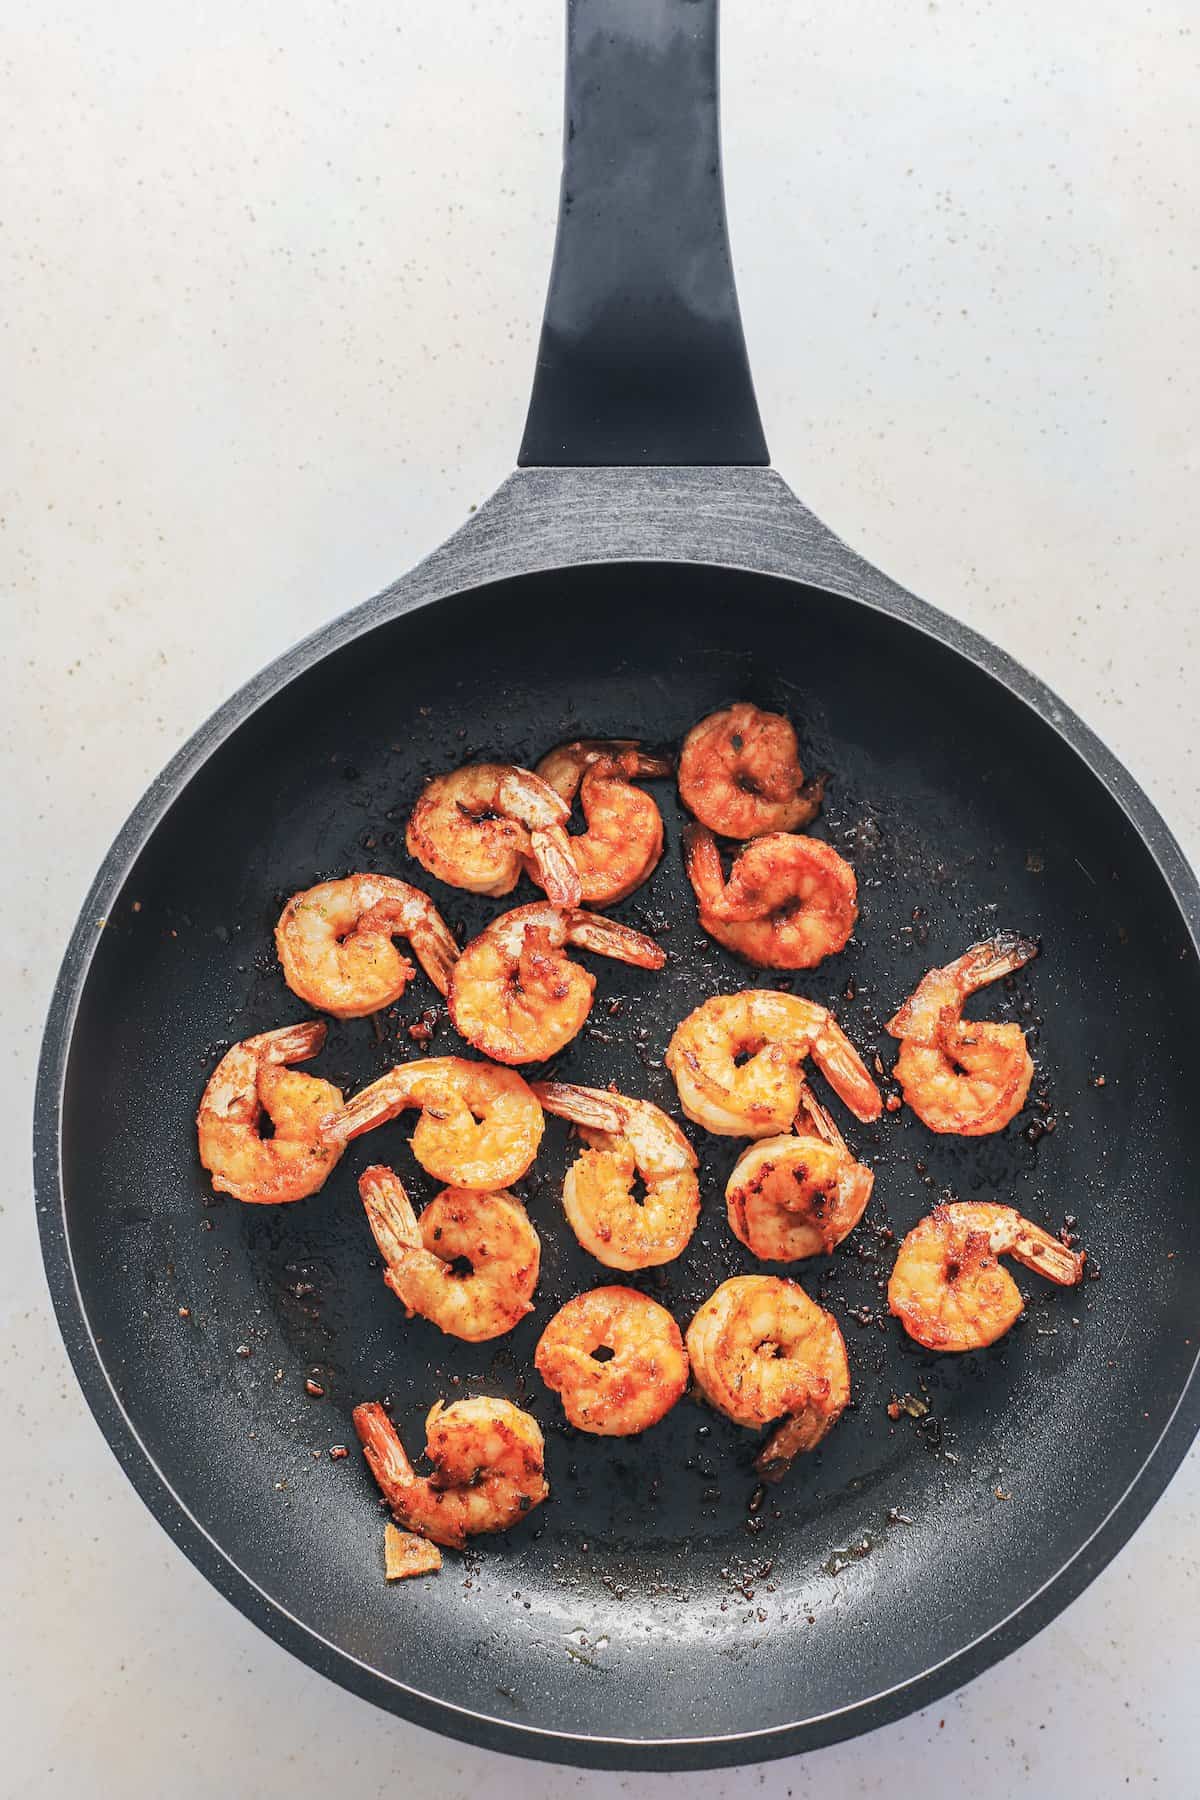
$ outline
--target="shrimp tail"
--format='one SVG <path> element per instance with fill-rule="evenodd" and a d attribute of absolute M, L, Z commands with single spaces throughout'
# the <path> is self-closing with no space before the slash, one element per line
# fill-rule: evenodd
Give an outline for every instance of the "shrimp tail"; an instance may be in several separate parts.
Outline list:
<path fill-rule="evenodd" d="M 557 1082 L 531 1083 L 533 1091 L 546 1111 L 589 1129 L 617 1134 L 624 1130 L 628 1114 L 615 1098 L 599 1090 Z"/>
<path fill-rule="evenodd" d="M 397 1081 L 402 1069 L 396 1068 L 356 1094 L 341 1110 L 324 1116 L 317 1124 L 321 1135 L 329 1141 L 343 1145 L 362 1134 L 392 1120 L 412 1102 L 409 1089 Z"/>
<path fill-rule="evenodd" d="M 675 759 L 669 755 L 651 753 L 643 750 L 633 742 L 618 758 L 623 772 L 627 777 L 647 780 L 667 778 L 675 772 Z"/>
<path fill-rule="evenodd" d="M 395 1511 L 402 1506 L 406 1490 L 414 1480 L 414 1473 L 392 1421 L 379 1403 L 369 1402 L 354 1407 L 352 1417 L 367 1463 L 388 1505 Z"/>
<path fill-rule="evenodd" d="M 322 1049 L 326 1036 L 326 1024 L 319 1020 L 307 1020 L 261 1034 L 247 1041 L 247 1047 L 251 1049 L 259 1062 L 280 1065 L 290 1065 L 310 1059 Z"/>
<path fill-rule="evenodd" d="M 685 828 L 683 838 L 686 870 L 692 886 L 702 907 L 716 911 L 724 897 L 725 882 L 719 852 L 714 835 L 706 826 L 694 821 Z"/>
<path fill-rule="evenodd" d="M 530 860 L 549 901 L 554 905 L 569 908 L 578 908 L 582 892 L 580 878 L 567 833 L 560 824 L 533 829 L 530 834 Z"/>
<path fill-rule="evenodd" d="M 606 916 L 582 911 L 571 911 L 564 919 L 568 941 L 572 944 L 609 958 L 648 969 L 662 969 L 667 955 L 653 939 Z"/>
<path fill-rule="evenodd" d="M 1026 1221 L 1021 1221 L 1010 1252 L 1018 1262 L 1059 1286 L 1075 1286 L 1082 1282 L 1086 1257 L 1084 1252 L 1073 1252 L 1057 1238 Z"/>
<path fill-rule="evenodd" d="M 964 990 L 972 992 L 1020 969 L 1039 954 L 1040 944 L 1034 939 L 1023 937 L 1015 931 L 1002 930 L 989 939 L 974 943 L 951 968 L 961 970 Z"/>
<path fill-rule="evenodd" d="M 403 1264 L 407 1252 L 423 1248 L 416 1215 L 406 1190 L 394 1171 L 383 1165 L 372 1165 L 359 1177 L 359 1191 L 376 1244 L 389 1267 Z"/>
<path fill-rule="evenodd" d="M 822 1106 L 806 1082 L 802 1088 L 799 1098 L 799 1108 L 794 1126 L 799 1127 L 801 1115 L 805 1115 L 819 1137 L 835 1147 L 849 1154 L 847 1146 L 831 1114 Z"/>
<path fill-rule="evenodd" d="M 426 975 L 443 996 L 447 994 L 451 977 L 461 949 L 449 928 L 436 909 L 431 907 L 428 916 L 411 931 L 410 943 Z"/>
<path fill-rule="evenodd" d="M 831 1015 L 825 1021 L 812 1046 L 813 1059 L 841 1099 L 861 1122 L 870 1123 L 878 1119 L 882 1111 L 882 1101 L 879 1091 L 854 1047 Z"/>

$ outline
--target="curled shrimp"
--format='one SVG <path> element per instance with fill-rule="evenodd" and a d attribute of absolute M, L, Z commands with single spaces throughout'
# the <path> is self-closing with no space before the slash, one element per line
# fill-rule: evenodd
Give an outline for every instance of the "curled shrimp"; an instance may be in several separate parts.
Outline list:
<path fill-rule="evenodd" d="M 655 800 L 633 784 L 634 778 L 649 779 L 670 775 L 673 765 L 669 759 L 644 752 L 634 740 L 582 740 L 558 746 L 538 763 L 537 773 L 570 805 L 578 794 L 587 830 L 569 839 L 572 856 L 579 874 L 582 904 L 604 907 L 628 896 L 648 878 L 663 854 L 663 823 Z"/>
<path fill-rule="evenodd" d="M 777 1479 L 795 1455 L 814 1449 L 844 1411 L 850 1397 L 849 1369 L 843 1338 L 836 1321 L 793 1281 L 771 1275 L 753 1275 L 727 1279 L 698 1310 L 685 1337 L 696 1383 L 711 1404 L 739 1425 L 757 1429 L 780 1421 L 756 1461 L 760 1474 Z"/>
<path fill-rule="evenodd" d="M 497 898 L 512 891 L 525 868 L 556 905 L 578 905 L 581 887 L 565 829 L 571 806 L 534 772 L 514 765 L 485 763 L 468 765 L 430 780 L 417 802 L 407 828 L 406 849 L 434 876 L 452 886 Z"/>
<path fill-rule="evenodd" d="M 749 703 L 740 702 L 706 717 L 689 731 L 683 744 L 678 773 L 680 800 L 696 818 L 719 836 L 745 840 L 769 833 L 793 832 L 812 820 L 821 804 L 823 777 L 806 784 L 800 763 L 796 734 L 790 722 L 781 715 L 766 712 Z"/>
<path fill-rule="evenodd" d="M 985 1347 L 1001 1338 L 1022 1314 L 1024 1302 L 1014 1279 L 996 1258 L 1006 1254 L 1060 1286 L 1074 1286 L 1082 1280 L 1085 1258 L 1008 1206 L 982 1202 L 957 1202 L 938 1206 L 907 1235 L 900 1247 L 888 1286 L 889 1307 L 911 1337 L 930 1350 L 960 1352 Z"/>
<path fill-rule="evenodd" d="M 554 1315 L 540 1338 L 535 1355 L 535 1367 L 547 1386 L 558 1393 L 570 1424 L 596 1435 L 627 1436 L 642 1432 L 659 1421 L 683 1395 L 688 1381 L 688 1358 L 678 1326 L 668 1311 L 656 1302 L 626 1286 L 606 1286 L 574 1297 Z"/>
<path fill-rule="evenodd" d="M 629 1271 L 659 1265 L 678 1257 L 690 1241 L 700 1215 L 697 1155 L 677 1124 L 654 1104 L 590 1088 L 549 1081 L 532 1087 L 546 1111 L 576 1123 L 587 1147 L 566 1174 L 563 1189 L 564 1212 L 581 1246 L 607 1267 Z M 634 1197 L 634 1182 L 639 1175 L 645 1187 L 641 1203 Z"/>
<path fill-rule="evenodd" d="M 726 881 L 716 841 L 708 827 L 692 824 L 685 835 L 686 866 L 698 903 L 701 928 L 725 947 L 759 966 L 782 969 L 809 969 L 845 948 L 857 917 L 857 882 L 851 866 L 825 841 L 782 831 L 757 837 L 739 852 Z"/>
<path fill-rule="evenodd" d="M 544 903 L 520 907 L 495 919 L 462 951 L 447 994 L 451 1018 L 460 1035 L 485 1055 L 504 1065 L 537 1062 L 555 1055 L 576 1035 L 590 1011 L 596 978 L 564 954 L 569 945 L 648 969 L 660 969 L 666 960 L 663 950 L 650 938 L 608 918 L 577 909 L 559 909 Z"/>
<path fill-rule="evenodd" d="M 860 1221 L 870 1198 L 874 1179 L 872 1171 L 854 1159 L 833 1120 L 806 1088 L 801 1098 L 809 1129 L 798 1128 L 799 1134 L 760 1139 L 746 1148 L 732 1171 L 726 1189 L 727 1215 L 735 1236 L 759 1259 L 774 1261 L 793 1261 L 830 1252 Z"/>
<path fill-rule="evenodd" d="M 530 1415 L 503 1399 L 475 1397 L 445 1405 L 437 1402 L 426 1417 L 427 1455 L 435 1472 L 430 1476 L 416 1475 L 394 1426 L 381 1405 L 369 1402 L 355 1407 L 352 1417 L 370 1469 L 396 1521 L 404 1527 L 445 1546 L 462 1549 L 469 1536 L 509 1530 L 550 1493 L 544 1474 L 544 1441 L 540 1429 Z"/>
<path fill-rule="evenodd" d="M 289 1067 L 320 1052 L 327 1032 L 322 1022 L 308 1021 L 256 1035 L 232 1047 L 223 1057 L 206 1086 L 197 1114 L 200 1161 L 211 1175 L 214 1191 L 227 1193 L 244 1202 L 271 1204 L 299 1200 L 319 1190 L 341 1157 L 343 1145 L 324 1136 L 322 1118 L 343 1101 L 341 1091 L 329 1082 Z M 264 1140 L 260 1128 L 264 1112 L 273 1124 L 274 1134 Z"/>
<path fill-rule="evenodd" d="M 809 1055 L 857 1118 L 867 1123 L 879 1117 L 882 1105 L 878 1090 L 857 1052 L 828 1009 L 801 997 L 761 988 L 708 999 L 676 1027 L 664 1059 L 674 1078 L 685 1115 L 715 1134 L 761 1138 L 788 1132 L 799 1110 L 804 1089 L 803 1063 Z"/>
<path fill-rule="evenodd" d="M 276 928 L 276 944 L 285 979 L 292 991 L 311 1006 L 343 1019 L 365 1016 L 391 1004 L 402 995 L 414 971 L 411 963 L 396 950 L 393 938 L 407 938 L 432 983 L 445 995 L 458 953 L 457 943 L 432 901 L 418 889 L 392 877 L 360 873 L 311 887 L 288 900 Z"/>
<path fill-rule="evenodd" d="M 1022 967 L 1039 953 L 1037 943 L 1008 931 L 975 944 L 947 967 L 931 970 L 887 1025 L 888 1032 L 902 1041 L 894 1071 L 906 1100 L 925 1125 L 937 1133 L 984 1135 L 1001 1131 L 1025 1104 L 1035 1067 L 1019 1024 L 984 1022 L 962 1019 L 964 1001 L 980 988 Z"/>
<path fill-rule="evenodd" d="M 525 1174 L 535 1159 L 544 1129 L 544 1115 L 534 1093 L 515 1070 L 455 1057 L 422 1059 L 397 1066 L 354 1096 L 342 1109 L 322 1121 L 327 1136 L 339 1146 L 393 1119 L 408 1107 L 422 1111 L 411 1140 L 412 1151 L 426 1171 L 452 1187 L 492 1191 L 501 1190 Z"/>
<path fill-rule="evenodd" d="M 418 1313 L 447 1334 L 471 1342 L 493 1339 L 513 1329 L 531 1310 L 540 1264 L 540 1242 L 522 1204 L 512 1194 L 448 1188 L 436 1196 L 418 1218 L 401 1180 L 388 1167 L 374 1165 L 361 1174 L 359 1189 L 375 1241 L 385 1260 L 384 1280 L 405 1306 L 410 1318 Z"/>

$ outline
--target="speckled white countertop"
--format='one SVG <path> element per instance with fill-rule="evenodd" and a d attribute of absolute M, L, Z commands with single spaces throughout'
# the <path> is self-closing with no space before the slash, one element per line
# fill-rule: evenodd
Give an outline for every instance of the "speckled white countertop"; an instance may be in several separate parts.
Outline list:
<path fill-rule="evenodd" d="M 124 0 L 30 0 L 3 24 L 4 233 L 0 253 L 6 408 L 0 448 L 5 704 L 0 711 L 6 1132 L 12 1168 L 0 1210 L 4 1405 L 0 1792 L 5 1796 L 430 1796 L 790 1796 L 1193 1795 L 1200 1749 L 1196 1454 L 1116 1563 L 1042 1636 L 964 1691 L 898 1726 L 801 1760 L 708 1778 L 580 1775 L 470 1751 L 404 1726 L 306 1671 L 239 1617 L 172 1547 L 118 1471 L 74 1385 L 48 1309 L 36 1248 L 25 1143 L 39 1027 L 61 947 L 93 869 L 147 780 L 218 700 L 288 642 L 385 583 L 447 534 L 510 468 L 521 428 L 552 238 L 559 131 L 559 4 Z M 988 633 L 1049 680 L 1115 746 L 1198 856 L 1195 416 L 1200 399 L 1196 8 L 1182 0 L 934 0 L 758 3 L 728 6 L 724 39 L 727 187 L 747 333 L 774 461 L 819 514 L 903 583 Z"/>

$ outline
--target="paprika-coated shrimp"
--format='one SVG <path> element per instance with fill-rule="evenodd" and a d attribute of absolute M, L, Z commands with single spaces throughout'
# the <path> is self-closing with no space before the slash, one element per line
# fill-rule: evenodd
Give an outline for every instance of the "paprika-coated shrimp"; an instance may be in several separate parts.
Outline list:
<path fill-rule="evenodd" d="M 479 763 L 434 777 L 426 786 L 411 815 L 406 836 L 407 850 L 433 875 L 452 886 L 495 897 L 511 892 L 525 868 L 556 905 L 577 906 L 581 889 L 565 828 L 571 807 L 534 772 L 514 765 Z"/>
<path fill-rule="evenodd" d="M 627 1436 L 642 1432 L 659 1421 L 685 1392 L 688 1379 L 688 1358 L 676 1321 L 661 1305 L 630 1288 L 610 1285 L 574 1297 L 552 1317 L 537 1346 L 534 1363 L 545 1384 L 558 1393 L 570 1424 L 597 1435 Z M 604 1360 L 596 1356 L 603 1349 L 610 1353 Z"/>
<path fill-rule="evenodd" d="M 715 1134 L 760 1138 L 788 1132 L 800 1108 L 804 1086 L 803 1063 L 809 1055 L 843 1101 L 864 1123 L 877 1119 L 882 1109 L 880 1094 L 853 1046 L 827 1008 L 798 996 L 758 988 L 708 999 L 676 1027 L 664 1059 L 674 1078 L 685 1115 Z"/>
<path fill-rule="evenodd" d="M 699 821 L 720 836 L 747 840 L 767 833 L 795 831 L 812 820 L 820 806 L 824 777 L 805 783 L 795 731 L 787 719 L 742 701 L 706 717 L 691 729 L 684 740 L 678 772 L 680 799 Z"/>
<path fill-rule="evenodd" d="M 447 1188 L 435 1197 L 418 1218 L 402 1183 L 391 1169 L 375 1164 L 359 1178 L 359 1189 L 375 1241 L 385 1260 L 384 1280 L 405 1306 L 410 1317 L 419 1313 L 447 1334 L 471 1342 L 490 1340 L 511 1330 L 530 1312 L 539 1269 L 540 1241 L 520 1201 L 508 1193 Z"/>
<path fill-rule="evenodd" d="M 503 1399 L 477 1397 L 433 1406 L 426 1419 L 427 1455 L 435 1471 L 430 1477 L 416 1475 L 394 1426 L 381 1405 L 369 1402 L 354 1408 L 353 1419 L 369 1467 L 397 1523 L 444 1546 L 462 1549 L 469 1536 L 508 1530 L 547 1497 L 549 1490 L 544 1473 L 544 1441 L 538 1425 L 528 1414 Z"/>
<path fill-rule="evenodd" d="M 1022 967 L 1038 954 L 1038 944 L 1010 931 L 975 944 L 947 967 L 931 970 L 887 1025 L 888 1032 L 902 1041 L 894 1071 L 905 1100 L 928 1128 L 942 1134 L 985 1135 L 1002 1130 L 1025 1104 L 1034 1070 L 1022 1028 L 1016 1023 L 981 1022 L 962 1018 L 964 1001 L 980 988 Z"/>
<path fill-rule="evenodd" d="M 227 1193 L 244 1202 L 270 1204 L 299 1200 L 319 1190 L 341 1157 L 343 1145 L 324 1136 L 320 1122 L 343 1098 L 340 1090 L 328 1082 L 287 1066 L 315 1056 L 324 1044 L 326 1029 L 322 1022 L 308 1021 L 256 1035 L 232 1047 L 223 1057 L 206 1086 L 197 1114 L 200 1162 L 211 1175 L 214 1191 Z M 264 1111 L 274 1125 L 273 1135 L 264 1140 L 259 1129 Z"/>
<path fill-rule="evenodd" d="M 341 1110 L 322 1121 L 329 1138 L 341 1145 L 393 1119 L 406 1108 L 421 1108 L 421 1115 L 410 1141 L 414 1156 L 430 1174 L 453 1187 L 497 1191 L 522 1178 L 535 1159 L 544 1129 L 544 1115 L 534 1094 L 517 1071 L 453 1056 L 418 1060 L 397 1066 L 354 1096 Z"/>
<path fill-rule="evenodd" d="M 688 1244 L 700 1216 L 697 1155 L 677 1124 L 654 1104 L 595 1089 L 553 1082 L 533 1084 L 533 1090 L 546 1111 L 576 1123 L 586 1146 L 565 1176 L 562 1198 L 565 1214 L 581 1246 L 606 1266 L 628 1271 L 659 1265 L 677 1258 Z M 634 1181 L 639 1175 L 645 1187 L 642 1202 L 634 1198 Z"/>
<path fill-rule="evenodd" d="M 858 1225 L 870 1198 L 874 1179 L 872 1171 L 854 1159 L 829 1114 L 806 1088 L 802 1096 L 803 1121 L 797 1120 L 798 1134 L 758 1140 L 743 1152 L 731 1174 L 726 1189 L 727 1215 L 735 1236 L 761 1260 L 791 1261 L 828 1253 Z"/>
<path fill-rule="evenodd" d="M 985 1347 L 1000 1339 L 1020 1317 L 1025 1304 L 1015 1281 L 996 1259 L 1006 1254 L 1060 1286 L 1074 1286 L 1082 1280 L 1085 1258 L 1008 1206 L 982 1202 L 956 1202 L 938 1206 L 903 1239 L 888 1286 L 889 1308 L 916 1341 L 931 1350 L 959 1352 Z"/>
<path fill-rule="evenodd" d="M 581 740 L 559 746 L 540 761 L 536 772 L 570 805 L 578 794 L 587 830 L 568 839 L 579 877 L 583 905 L 606 906 L 628 896 L 649 877 L 661 857 L 663 846 L 663 820 L 654 799 L 633 784 L 633 780 L 668 776 L 674 767 L 670 759 L 646 753 L 635 740 Z"/>
<path fill-rule="evenodd" d="M 432 901 L 418 889 L 390 876 L 358 874 L 326 882 L 294 895 L 286 904 L 275 931 L 278 954 L 288 987 L 311 1006 L 343 1019 L 365 1016 L 391 1004 L 402 995 L 414 971 L 411 963 L 396 950 L 393 938 L 407 938 L 432 983 L 445 995 L 459 946 Z"/>
<path fill-rule="evenodd" d="M 726 881 L 716 840 L 707 828 L 693 823 L 685 834 L 686 869 L 699 903 L 701 928 L 726 948 L 760 966 L 782 969 L 809 969 L 846 947 L 857 917 L 857 882 L 851 866 L 825 841 L 791 833 L 773 833 L 755 838 L 739 852 Z"/>
<path fill-rule="evenodd" d="M 456 965 L 447 997 L 451 1018 L 460 1035 L 487 1056 L 504 1065 L 538 1062 L 557 1054 L 576 1035 L 590 1011 L 596 979 L 563 953 L 568 945 L 648 969 L 661 969 L 666 955 L 653 940 L 607 917 L 576 909 L 560 909 L 545 903 L 522 906 L 497 918 L 465 948 Z"/>
<path fill-rule="evenodd" d="M 711 1404 L 739 1425 L 757 1429 L 781 1420 L 756 1461 L 760 1474 L 777 1479 L 795 1455 L 815 1448 L 844 1410 L 850 1398 L 849 1368 L 842 1335 L 836 1321 L 794 1282 L 777 1276 L 753 1275 L 729 1279 L 700 1307 L 685 1337 L 695 1381 Z"/>

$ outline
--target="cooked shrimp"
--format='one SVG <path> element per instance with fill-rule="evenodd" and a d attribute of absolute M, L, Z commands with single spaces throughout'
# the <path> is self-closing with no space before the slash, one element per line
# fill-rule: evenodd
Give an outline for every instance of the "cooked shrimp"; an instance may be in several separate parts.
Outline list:
<path fill-rule="evenodd" d="M 996 1259 L 1006 1254 L 1060 1286 L 1074 1286 L 1082 1280 L 1085 1258 L 1007 1206 L 982 1202 L 957 1202 L 938 1206 L 909 1233 L 901 1245 L 888 1286 L 889 1307 L 911 1337 L 931 1350 L 959 1352 L 985 1347 L 1000 1339 L 1020 1317 L 1025 1304 L 1015 1281 Z"/>
<path fill-rule="evenodd" d="M 370 1402 L 354 1408 L 353 1419 L 367 1462 L 395 1519 L 402 1526 L 445 1546 L 462 1549 L 469 1536 L 508 1530 L 548 1496 L 549 1489 L 544 1474 L 544 1439 L 533 1417 L 503 1399 L 477 1397 L 433 1406 L 426 1419 L 427 1455 L 435 1470 L 432 1476 L 417 1476 L 383 1406 Z"/>
<path fill-rule="evenodd" d="M 850 1398 L 849 1368 L 842 1335 L 836 1321 L 792 1281 L 775 1276 L 754 1275 L 727 1279 L 699 1309 L 685 1337 L 696 1383 L 711 1404 L 738 1424 L 757 1429 L 782 1419 L 756 1461 L 760 1474 L 776 1479 L 796 1454 L 814 1449 L 843 1412 Z"/>
<path fill-rule="evenodd" d="M 681 753 L 678 778 L 681 801 L 696 818 L 720 836 L 745 840 L 769 833 L 792 832 L 811 821 L 820 806 L 824 777 L 805 784 L 795 731 L 787 718 L 741 702 L 705 717 L 687 733 Z"/>
<path fill-rule="evenodd" d="M 686 866 L 698 903 L 701 928 L 725 947 L 762 967 L 808 970 L 845 947 L 857 917 L 857 885 L 853 870 L 828 842 L 792 833 L 773 833 L 756 838 L 739 853 L 726 881 L 716 840 L 706 827 L 692 824 L 685 835 Z"/>
<path fill-rule="evenodd" d="M 629 1271 L 663 1264 L 679 1256 L 688 1244 L 701 1214 L 696 1153 L 676 1123 L 654 1104 L 595 1089 L 553 1082 L 532 1085 L 545 1110 L 576 1123 L 587 1147 L 565 1176 L 562 1198 L 567 1218 L 581 1246 L 607 1267 Z M 635 1178 L 641 1176 L 645 1197 L 639 1202 L 634 1195 Z"/>
<path fill-rule="evenodd" d="M 775 1261 L 793 1261 L 829 1252 L 855 1228 L 864 1213 L 873 1188 L 873 1172 L 853 1158 L 831 1117 L 806 1088 L 802 1095 L 802 1109 L 811 1128 L 798 1135 L 779 1136 L 752 1143 L 739 1158 L 726 1187 L 727 1214 L 735 1236 L 760 1259 Z"/>
<path fill-rule="evenodd" d="M 574 1297 L 554 1315 L 538 1343 L 534 1363 L 545 1384 L 558 1393 L 569 1421 L 578 1429 L 599 1435 L 628 1436 L 642 1432 L 659 1421 L 683 1395 L 688 1381 L 688 1358 L 678 1326 L 669 1312 L 656 1302 L 625 1286 L 606 1286 Z"/>
<path fill-rule="evenodd" d="M 803 1063 L 810 1055 L 843 1101 L 861 1121 L 876 1120 L 882 1109 L 880 1096 L 857 1052 L 827 1009 L 804 998 L 770 990 L 752 989 L 708 999 L 676 1027 L 665 1056 L 687 1116 L 715 1134 L 760 1138 L 788 1132 L 800 1108 L 804 1088 Z"/>
<path fill-rule="evenodd" d="M 522 1204 L 511 1194 L 446 1188 L 417 1216 L 402 1183 L 391 1169 L 378 1165 L 368 1168 L 359 1179 L 359 1189 L 375 1241 L 385 1260 L 384 1280 L 408 1310 L 409 1318 L 418 1313 L 450 1335 L 472 1343 L 495 1338 L 513 1329 L 531 1311 L 540 1263 L 540 1242 Z"/>
<path fill-rule="evenodd" d="M 450 885 L 495 897 L 510 893 L 526 868 L 556 905 L 577 906 L 581 889 L 565 828 L 571 806 L 532 771 L 511 765 L 485 763 L 469 765 L 431 779 L 418 800 L 409 822 L 406 838 L 407 850 L 433 875 Z"/>
<path fill-rule="evenodd" d="M 534 1094 L 517 1071 L 453 1056 L 418 1060 L 396 1067 L 353 1097 L 340 1111 L 322 1121 L 329 1138 L 341 1145 L 393 1119 L 406 1108 L 421 1108 L 421 1115 L 410 1141 L 414 1156 L 431 1175 L 453 1187 L 496 1192 L 522 1177 L 535 1159 L 544 1129 L 544 1115 Z"/>
<path fill-rule="evenodd" d="M 660 811 L 651 797 L 633 785 L 634 778 L 649 779 L 670 775 L 673 765 L 669 759 L 644 752 L 635 740 L 582 740 L 559 746 L 538 763 L 537 772 L 569 805 L 578 793 L 586 825 L 585 833 L 570 836 L 570 849 L 580 877 L 582 904 L 606 906 L 628 896 L 648 878 L 663 854 L 663 826 Z"/>
<path fill-rule="evenodd" d="M 1038 954 L 1038 943 L 1007 931 L 975 944 L 948 966 L 930 971 L 886 1027 L 903 1044 L 894 1069 L 907 1102 L 931 1131 L 980 1136 L 1001 1131 L 1026 1102 L 1034 1066 L 1020 1025 L 962 1019 L 964 1001 L 980 988 L 1022 967 Z"/>
<path fill-rule="evenodd" d="M 445 995 L 459 948 L 432 901 L 418 889 L 390 876 L 358 874 L 323 883 L 292 896 L 283 910 L 275 932 L 279 958 L 288 987 L 311 1006 L 343 1019 L 365 1016 L 391 1004 L 402 995 L 414 971 L 411 963 L 396 950 L 393 938 L 407 938 L 433 984 Z"/>
<path fill-rule="evenodd" d="M 288 1067 L 316 1055 L 324 1044 L 326 1029 L 322 1022 L 308 1021 L 256 1035 L 232 1047 L 223 1057 L 206 1086 L 197 1115 L 200 1161 L 211 1174 L 213 1188 L 248 1203 L 281 1203 L 301 1199 L 319 1190 L 341 1157 L 343 1145 L 323 1135 L 322 1117 L 343 1104 L 342 1092 L 331 1083 Z M 259 1129 L 264 1111 L 274 1127 L 274 1134 L 264 1140 Z"/>
<path fill-rule="evenodd" d="M 466 947 L 455 968 L 447 998 L 454 1026 L 469 1043 L 499 1063 L 516 1064 L 541 1061 L 556 1054 L 576 1035 L 590 1011 L 596 979 L 563 954 L 568 945 L 648 969 L 661 969 L 666 957 L 654 940 L 608 918 L 576 909 L 563 910 L 544 903 L 521 907 L 500 916 Z"/>

